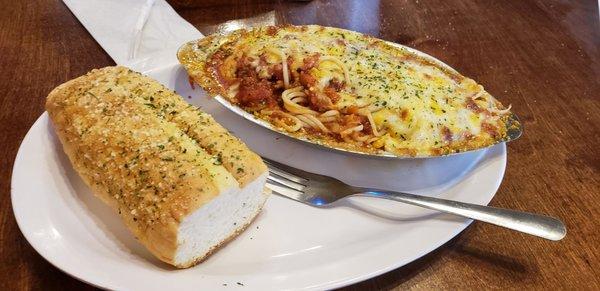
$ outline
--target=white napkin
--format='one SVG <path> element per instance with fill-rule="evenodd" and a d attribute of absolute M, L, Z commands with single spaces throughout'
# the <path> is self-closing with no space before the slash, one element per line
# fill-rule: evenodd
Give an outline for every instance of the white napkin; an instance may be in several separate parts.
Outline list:
<path fill-rule="evenodd" d="M 135 27 L 146 1 L 142 0 L 63 0 L 68 7 L 95 39 L 117 64 L 131 63 L 130 52 L 132 44 L 135 40 Z M 142 59 L 158 53 L 169 52 L 174 55 L 179 46 L 190 40 L 202 38 L 204 36 L 192 25 L 179 16 L 165 0 L 156 0 L 151 9 L 142 31 L 142 36 L 139 48 L 136 55 L 136 59 Z"/>

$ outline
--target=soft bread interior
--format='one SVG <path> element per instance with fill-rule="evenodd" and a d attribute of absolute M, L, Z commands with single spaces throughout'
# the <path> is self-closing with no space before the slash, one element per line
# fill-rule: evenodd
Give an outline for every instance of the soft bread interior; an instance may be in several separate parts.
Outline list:
<path fill-rule="evenodd" d="M 225 190 L 208 203 L 184 218 L 179 227 L 177 239 L 178 245 L 174 260 L 175 266 L 184 267 L 195 264 L 242 231 L 253 219 L 261 209 L 268 196 L 263 189 L 268 173 L 265 172 L 241 189 L 236 187 Z"/>

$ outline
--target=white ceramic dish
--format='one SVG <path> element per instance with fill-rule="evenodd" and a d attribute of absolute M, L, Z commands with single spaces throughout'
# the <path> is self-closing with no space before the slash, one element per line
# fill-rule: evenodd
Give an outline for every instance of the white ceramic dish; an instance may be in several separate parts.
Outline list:
<path fill-rule="evenodd" d="M 264 210 L 249 229 L 202 264 L 186 270 L 176 270 L 152 257 L 125 228 L 116 214 L 94 197 L 72 168 L 55 135 L 47 114 L 43 114 L 31 128 L 21 145 L 14 165 L 12 181 L 12 201 L 14 213 L 21 230 L 32 246 L 52 264 L 74 277 L 103 288 L 125 290 L 215 290 L 235 287 L 239 283 L 250 289 L 326 289 L 339 287 L 367 279 L 404 265 L 424 255 L 445 243 L 465 228 L 471 221 L 393 202 L 366 198 L 350 198 L 329 209 L 318 209 L 274 195 L 269 199 Z M 247 121 L 204 96 L 199 89 L 191 90 L 186 73 L 171 56 L 158 56 L 131 65 L 132 69 L 143 72 L 174 89 L 192 103 L 202 107 L 259 153 L 272 159 L 313 172 L 329 174 L 351 184 L 400 190 L 482 204 L 486 204 L 492 199 L 503 177 L 506 161 L 506 148 L 504 143 L 483 150 L 441 158 L 392 160 L 376 159 L 328 151 L 284 137 Z"/>

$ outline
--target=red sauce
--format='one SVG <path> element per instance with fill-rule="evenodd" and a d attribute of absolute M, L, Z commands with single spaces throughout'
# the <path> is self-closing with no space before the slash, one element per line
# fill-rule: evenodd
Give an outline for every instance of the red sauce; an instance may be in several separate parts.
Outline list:
<path fill-rule="evenodd" d="M 281 64 L 275 64 L 275 65 L 269 68 L 268 70 L 274 80 L 283 80 L 283 68 Z"/>
<path fill-rule="evenodd" d="M 332 88 L 328 87 L 324 89 L 325 96 L 326 95 L 330 99 L 332 103 L 336 103 L 340 98 L 340 95 Z"/>
<path fill-rule="evenodd" d="M 236 67 L 236 77 L 241 78 L 249 77 L 253 78 L 258 79 L 258 76 L 254 68 L 250 65 L 251 60 L 249 58 L 245 57 L 241 57 L 238 61 Z"/>
<path fill-rule="evenodd" d="M 480 113 L 484 111 L 483 109 L 479 107 L 479 106 L 472 98 L 468 98 L 466 102 L 466 107 L 470 110 L 476 113 Z"/>
<path fill-rule="evenodd" d="M 222 66 L 226 57 L 223 52 L 219 51 L 212 55 L 210 62 L 210 66 L 213 72 L 219 83 L 225 87 L 227 87 L 231 84 L 231 80 L 224 74 Z"/>
<path fill-rule="evenodd" d="M 264 66 L 268 64 L 266 60 L 266 53 L 265 55 L 264 53 L 259 56 L 259 66 Z"/>
<path fill-rule="evenodd" d="M 258 80 L 254 78 L 250 77 L 245 77 L 241 80 L 238 94 L 237 92 L 236 98 L 241 104 L 246 106 L 250 105 L 263 104 L 269 104 L 276 103 L 274 97 L 274 93 L 270 83 L 266 80 Z"/>
<path fill-rule="evenodd" d="M 338 92 L 342 90 L 344 88 L 345 84 L 344 82 L 340 81 L 336 78 L 334 78 L 329 82 L 328 87 L 333 89 Z"/>
<path fill-rule="evenodd" d="M 361 119 L 361 123 L 363 126 L 363 132 L 367 133 L 368 134 L 373 134 L 372 127 L 371 128 L 371 123 L 369 122 L 367 117 L 361 116 L 360 115 Z"/>
<path fill-rule="evenodd" d="M 299 78 L 300 83 L 306 88 L 309 88 L 314 87 L 317 81 L 316 78 L 309 74 L 304 72 L 301 72 Z"/>
<path fill-rule="evenodd" d="M 278 32 L 279 28 L 275 26 L 268 26 L 267 29 L 266 34 L 270 36 L 274 36 Z"/>
<path fill-rule="evenodd" d="M 308 92 L 309 102 L 309 106 L 313 109 L 317 111 L 322 112 L 329 110 L 331 108 L 332 104 L 331 100 L 326 96 L 321 93 L 309 90 Z"/>
<path fill-rule="evenodd" d="M 352 106 L 349 106 L 346 110 L 347 113 L 352 114 L 357 114 L 360 108 L 354 105 L 350 105 Z"/>
<path fill-rule="evenodd" d="M 311 56 L 307 57 L 303 59 L 303 64 L 300 70 L 307 71 L 314 67 L 317 63 L 320 57 L 320 53 L 316 53 Z"/>

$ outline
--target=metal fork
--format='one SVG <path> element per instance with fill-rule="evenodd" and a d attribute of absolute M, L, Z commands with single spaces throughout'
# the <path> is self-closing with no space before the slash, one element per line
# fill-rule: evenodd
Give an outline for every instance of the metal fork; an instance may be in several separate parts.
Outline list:
<path fill-rule="evenodd" d="M 350 186 L 334 178 L 305 171 L 281 164 L 271 160 L 263 158 L 269 169 L 270 174 L 266 186 L 278 194 L 297 201 L 314 206 L 323 206 L 349 196 L 364 196 L 388 199 L 435 210 L 489 223 L 555 241 L 561 240 L 566 234 L 566 228 L 562 221 L 552 217 L 513 210 L 473 204 L 400 192 Z"/>

